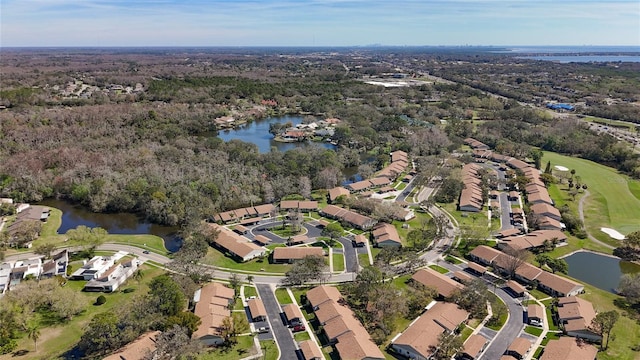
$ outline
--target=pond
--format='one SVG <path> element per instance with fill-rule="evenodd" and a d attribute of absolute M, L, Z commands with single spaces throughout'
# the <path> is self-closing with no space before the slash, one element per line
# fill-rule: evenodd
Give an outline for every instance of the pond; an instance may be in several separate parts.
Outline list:
<path fill-rule="evenodd" d="M 572 277 L 604 290 L 612 292 L 619 286 L 620 277 L 624 274 L 640 272 L 640 265 L 620 260 L 619 258 L 590 252 L 584 251 L 580 251 L 564 258 L 569 267 L 568 275 Z"/>
<path fill-rule="evenodd" d="M 261 154 L 269 152 L 274 148 L 280 151 L 285 151 L 299 147 L 310 146 L 315 144 L 333 150 L 335 146 L 326 142 L 299 142 L 289 143 L 277 142 L 269 132 L 270 124 L 275 123 L 285 123 L 290 122 L 294 125 L 302 124 L 303 118 L 301 116 L 285 116 L 281 117 L 276 117 L 259 120 L 244 124 L 233 129 L 227 129 L 218 131 L 218 137 L 226 142 L 235 139 L 247 142 L 254 143 L 258 148 Z"/>
<path fill-rule="evenodd" d="M 149 234 L 161 237 L 164 241 L 165 247 L 168 251 L 173 252 L 177 251 L 181 245 L 181 240 L 177 236 L 177 227 L 164 226 L 151 223 L 144 220 L 134 214 L 128 213 L 95 213 L 82 206 L 72 204 L 63 200 L 51 199 L 47 199 L 38 204 L 56 208 L 62 210 L 62 223 L 57 233 L 64 234 L 69 230 L 81 225 L 89 227 L 100 227 L 105 229 L 109 234 Z"/>

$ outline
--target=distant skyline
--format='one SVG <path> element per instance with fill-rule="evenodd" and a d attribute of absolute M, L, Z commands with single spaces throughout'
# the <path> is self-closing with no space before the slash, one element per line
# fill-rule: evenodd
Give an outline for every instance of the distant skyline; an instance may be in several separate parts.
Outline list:
<path fill-rule="evenodd" d="M 220 46 L 364 46 L 373 44 L 402 46 L 441 45 L 481 45 L 504 46 L 527 45 L 623 45 L 640 46 L 640 0 L 596 1 L 592 0 L 345 0 L 48 0 L 0 0 L 0 46 Z"/>

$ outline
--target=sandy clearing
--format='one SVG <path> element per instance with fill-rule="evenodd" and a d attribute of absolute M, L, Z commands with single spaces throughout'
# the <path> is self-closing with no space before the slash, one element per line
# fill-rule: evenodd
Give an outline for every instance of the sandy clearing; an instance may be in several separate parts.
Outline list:
<path fill-rule="evenodd" d="M 559 171 L 566 171 L 570 170 L 566 167 L 558 165 L 554 166 L 555 169 Z"/>
<path fill-rule="evenodd" d="M 617 240 L 621 240 L 625 239 L 625 235 L 621 234 L 621 233 L 614 229 L 602 227 L 600 230 L 605 233 L 609 235 L 612 238 Z"/>

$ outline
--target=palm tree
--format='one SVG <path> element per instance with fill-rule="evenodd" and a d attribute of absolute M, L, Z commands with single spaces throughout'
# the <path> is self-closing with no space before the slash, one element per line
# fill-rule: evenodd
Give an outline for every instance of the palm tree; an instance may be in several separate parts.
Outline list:
<path fill-rule="evenodd" d="M 37 347 L 37 342 L 41 334 L 40 331 L 39 325 L 36 323 L 31 323 L 27 328 L 27 332 L 28 338 L 34 341 L 35 348 L 35 352 L 39 351 L 38 350 Z"/>
<path fill-rule="evenodd" d="M 135 279 L 139 284 L 142 279 L 144 275 L 144 274 L 143 270 L 139 269 L 135 271 L 133 275 L 133 279 Z"/>
<path fill-rule="evenodd" d="M 246 278 L 247 282 L 250 284 L 252 284 L 254 279 L 254 276 L 252 275 L 248 275 Z"/>

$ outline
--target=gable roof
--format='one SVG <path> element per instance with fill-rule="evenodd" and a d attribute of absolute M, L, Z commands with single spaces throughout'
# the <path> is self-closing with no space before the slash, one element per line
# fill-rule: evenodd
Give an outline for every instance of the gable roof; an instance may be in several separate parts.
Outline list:
<path fill-rule="evenodd" d="M 592 345 L 583 342 L 575 338 L 567 337 L 561 337 L 557 340 L 550 340 L 546 346 L 540 360 L 592 360 L 596 358 L 598 351 L 598 349 Z"/>
<path fill-rule="evenodd" d="M 350 195 L 350 191 L 347 189 L 343 187 L 336 187 L 334 188 L 329 190 L 328 195 L 329 195 L 329 199 L 330 201 L 334 201 L 336 199 L 340 196 L 346 196 Z"/>
<path fill-rule="evenodd" d="M 544 310 L 540 305 L 536 304 L 529 304 L 527 307 L 527 316 L 530 318 L 537 318 L 542 319 L 544 316 Z"/>
<path fill-rule="evenodd" d="M 532 343 L 528 340 L 524 338 L 520 337 L 518 337 L 510 344 L 507 350 L 508 352 L 512 352 L 517 354 L 523 357 L 532 346 Z"/>
<path fill-rule="evenodd" d="M 324 256 L 324 252 L 322 248 L 318 247 L 279 247 L 274 249 L 273 254 L 273 259 L 277 261 L 288 260 L 298 260 L 302 259 L 307 256 Z"/>
<path fill-rule="evenodd" d="M 103 360 L 119 360 L 123 359 L 128 360 L 141 360 L 145 358 L 145 356 L 156 350 L 156 337 L 162 332 L 158 331 L 152 331 L 150 332 L 146 332 L 130 343 L 121 348 L 112 354 L 103 358 Z"/>
<path fill-rule="evenodd" d="M 463 353 L 469 356 L 474 359 L 481 352 L 488 340 L 479 334 L 475 334 L 470 336 L 464 344 Z"/>
<path fill-rule="evenodd" d="M 243 237 L 232 231 L 224 227 L 211 223 L 210 226 L 219 231 L 219 232 L 214 242 L 218 245 L 238 256 L 244 258 L 255 251 L 264 253 L 265 249 L 256 245 L 251 242 L 249 242 L 247 238 Z"/>
<path fill-rule="evenodd" d="M 417 271 L 412 277 L 413 280 L 418 282 L 430 288 L 435 288 L 438 292 L 438 293 L 444 297 L 450 297 L 455 291 L 463 288 L 463 285 L 440 273 L 432 269 L 428 268 L 424 268 Z"/>
<path fill-rule="evenodd" d="M 306 340 L 299 343 L 299 347 L 306 360 L 317 358 L 324 359 L 323 353 L 314 340 Z"/>
<path fill-rule="evenodd" d="M 454 330 L 457 326 L 468 318 L 469 313 L 452 303 L 438 302 L 407 327 L 405 331 L 392 342 L 393 345 L 397 345 L 410 347 L 417 353 L 426 358 L 431 356 L 438 343 L 438 336 L 446 331 L 449 332 Z"/>
<path fill-rule="evenodd" d="M 293 304 L 288 304 L 284 306 L 283 307 L 283 311 L 288 321 L 289 320 L 299 318 L 299 319 L 303 318 L 303 315 L 300 309 L 297 305 Z"/>
<path fill-rule="evenodd" d="M 307 299 L 313 307 L 316 307 L 323 303 L 327 301 L 333 301 L 337 302 L 343 297 L 340 293 L 337 288 L 331 286 L 321 285 L 309 290 L 306 294 Z"/>
<path fill-rule="evenodd" d="M 354 332 L 339 337 L 338 342 L 335 346 L 339 354 L 341 359 L 345 360 L 376 359 L 384 360 L 385 356 L 381 351 L 369 338 L 365 331 L 364 333 L 360 332 Z"/>
<path fill-rule="evenodd" d="M 201 318 L 201 323 L 193 334 L 193 338 L 200 338 L 209 335 L 220 336 L 220 328 L 225 317 L 229 317 L 231 313 L 228 307 L 229 301 L 233 298 L 235 294 L 234 290 L 227 287 L 222 284 L 214 282 L 206 285 L 200 289 L 199 300 L 195 305 L 194 314 Z"/>
<path fill-rule="evenodd" d="M 267 316 L 267 313 L 264 304 L 262 300 L 258 298 L 254 298 L 256 299 L 251 299 L 247 301 L 248 306 L 252 317 L 256 318 L 260 316 L 265 317 Z"/>

